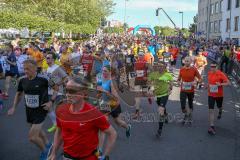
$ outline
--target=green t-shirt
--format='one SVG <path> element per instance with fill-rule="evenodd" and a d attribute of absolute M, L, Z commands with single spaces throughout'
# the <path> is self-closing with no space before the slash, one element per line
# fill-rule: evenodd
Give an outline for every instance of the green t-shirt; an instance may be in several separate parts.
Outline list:
<path fill-rule="evenodd" d="M 149 74 L 148 79 L 150 81 L 151 81 L 154 87 L 154 95 L 158 97 L 160 97 L 168 95 L 169 91 L 169 86 L 170 88 L 169 81 L 170 83 L 173 79 L 173 78 L 172 74 L 171 74 L 167 72 L 163 73 L 165 74 L 161 74 L 158 72 L 153 72 Z"/>
<path fill-rule="evenodd" d="M 228 57 L 229 59 L 231 52 L 230 50 L 225 50 L 224 52 L 224 56 Z"/>

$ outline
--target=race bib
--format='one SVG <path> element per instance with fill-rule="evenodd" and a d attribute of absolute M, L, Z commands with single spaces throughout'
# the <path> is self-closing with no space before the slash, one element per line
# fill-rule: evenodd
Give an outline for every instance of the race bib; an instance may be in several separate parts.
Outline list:
<path fill-rule="evenodd" d="M 164 62 L 167 63 L 170 61 L 168 58 L 164 58 Z"/>
<path fill-rule="evenodd" d="M 210 93 L 218 93 L 218 86 L 216 85 L 209 85 L 210 89 Z"/>
<path fill-rule="evenodd" d="M 144 70 L 137 70 L 136 73 L 137 77 L 144 77 Z"/>
<path fill-rule="evenodd" d="M 27 95 L 26 93 L 25 98 L 25 99 L 27 107 L 32 108 L 38 108 L 39 106 L 39 95 Z"/>
<path fill-rule="evenodd" d="M 126 61 L 127 63 L 131 63 L 131 58 L 127 58 Z"/>
<path fill-rule="evenodd" d="M 185 90 L 191 90 L 192 88 L 192 86 L 193 82 L 183 82 L 182 85 L 182 89 Z"/>

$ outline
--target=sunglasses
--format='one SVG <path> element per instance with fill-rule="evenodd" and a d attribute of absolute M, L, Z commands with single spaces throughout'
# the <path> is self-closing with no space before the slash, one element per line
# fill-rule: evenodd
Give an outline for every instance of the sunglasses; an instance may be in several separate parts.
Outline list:
<path fill-rule="evenodd" d="M 53 58 L 49 57 L 46 57 L 47 60 L 48 58 L 48 60 Z"/>
<path fill-rule="evenodd" d="M 214 65 L 213 67 L 213 65 L 209 67 L 214 68 L 218 67 Z"/>

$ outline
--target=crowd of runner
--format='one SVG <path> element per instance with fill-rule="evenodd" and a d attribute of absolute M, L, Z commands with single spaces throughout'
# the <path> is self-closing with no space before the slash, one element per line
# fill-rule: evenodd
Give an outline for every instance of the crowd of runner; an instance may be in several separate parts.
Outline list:
<path fill-rule="evenodd" d="M 223 108 L 223 87 L 231 84 L 224 72 L 229 73 L 228 65 L 231 59 L 240 60 L 240 48 L 227 44 L 220 45 L 216 42 L 197 41 L 192 38 L 171 37 L 163 39 L 158 37 L 149 36 L 117 35 L 109 35 L 93 36 L 87 41 L 75 43 L 71 41 L 62 42 L 55 37 L 51 45 L 46 41 L 38 41 L 30 42 L 25 46 L 19 46 L 20 39 L 18 37 L 10 44 L 0 51 L 0 72 L 5 78 L 4 88 L 1 88 L 0 110 L 4 107 L 3 100 L 8 100 L 11 82 L 17 89 L 12 107 L 8 108 L 8 116 L 13 115 L 23 95 L 25 101 L 27 122 L 31 125 L 29 131 L 29 140 L 41 149 L 40 160 L 48 159 L 55 160 L 59 149 L 63 145 L 63 158 L 73 160 L 79 159 L 84 160 L 108 160 L 117 137 L 116 131 L 112 126 L 108 116 L 112 117 L 114 123 L 125 130 L 127 139 L 131 136 L 131 124 L 122 120 L 120 115 L 122 111 L 120 92 L 135 92 L 135 105 L 136 111 L 132 116 L 135 120 L 141 116 L 141 101 L 146 98 L 151 105 L 155 99 L 158 107 L 159 125 L 155 135 L 160 139 L 163 129 L 164 123 L 168 123 L 167 102 L 173 88 L 174 74 L 178 76 L 176 80 L 180 87 L 180 109 L 183 114 L 182 125 L 193 123 L 194 100 L 195 90 L 206 88 L 208 93 L 209 121 L 208 134 L 216 135 L 214 112 L 215 102 L 219 112 L 217 118 L 221 120 Z M 206 84 L 203 77 L 208 62 L 206 57 L 210 48 L 223 53 L 219 71 L 217 62 L 211 62 L 210 69 L 206 75 Z M 55 133 L 53 142 L 49 141 L 42 127 L 47 115 L 51 118 L 52 126 L 46 131 Z M 180 59 L 182 67 L 178 71 L 175 67 Z"/>

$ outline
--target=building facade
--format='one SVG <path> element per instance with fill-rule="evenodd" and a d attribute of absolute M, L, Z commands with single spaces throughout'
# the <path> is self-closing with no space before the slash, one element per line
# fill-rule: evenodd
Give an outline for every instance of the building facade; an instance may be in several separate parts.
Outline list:
<path fill-rule="evenodd" d="M 230 39 L 234 39 L 238 41 L 239 44 L 240 42 L 240 19 L 239 21 L 240 15 L 240 0 L 224 0 L 223 3 L 223 10 L 222 19 L 221 34 L 222 38 L 224 41 Z"/>
<path fill-rule="evenodd" d="M 197 26 L 198 37 L 207 38 L 207 34 L 208 30 L 207 32 L 208 15 L 208 0 L 199 0 L 198 3 L 198 12 L 197 17 L 198 21 Z"/>
<path fill-rule="evenodd" d="M 199 36 L 197 37 L 201 37 L 209 39 L 221 39 L 225 41 L 225 40 L 232 39 L 238 39 L 238 40 L 240 44 L 240 19 L 239 21 L 240 15 L 240 0 L 198 0 L 198 15 L 197 31 Z"/>

